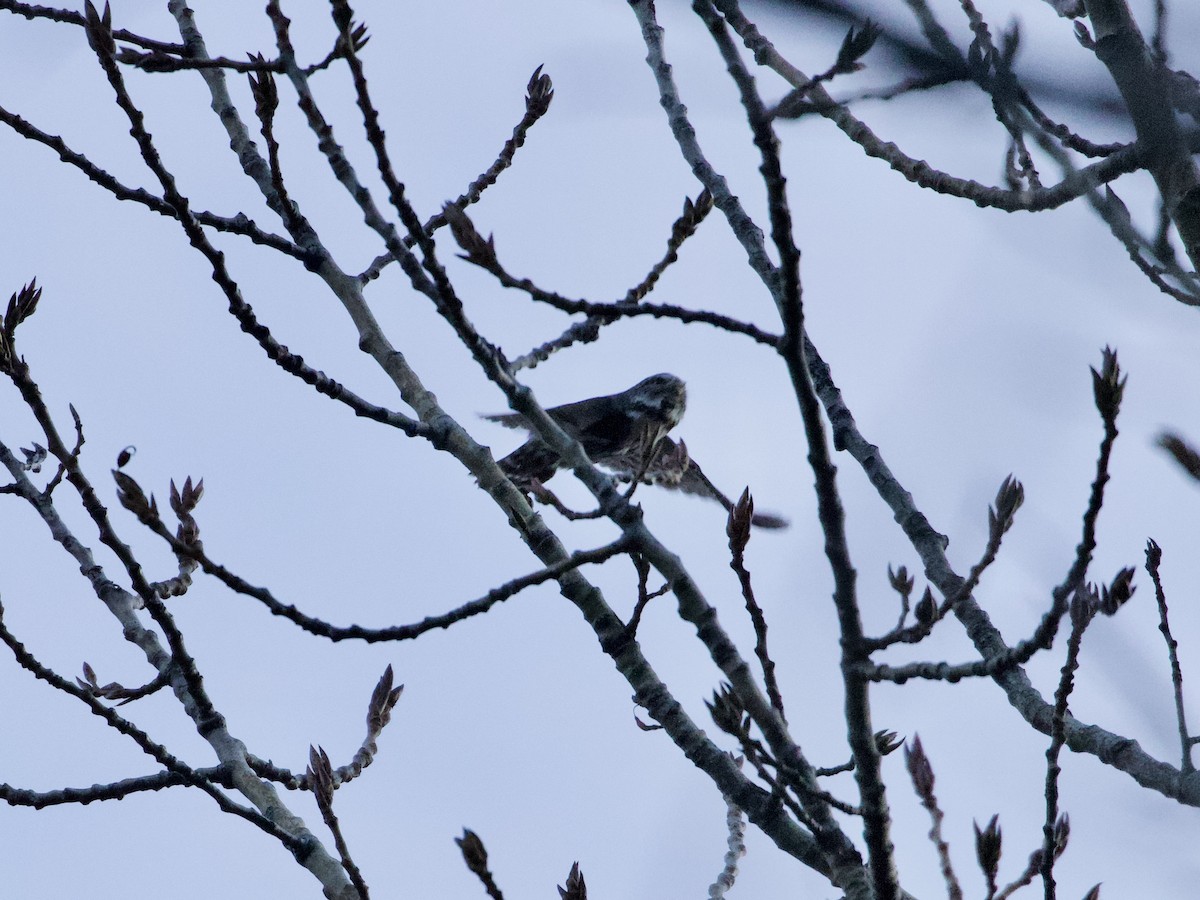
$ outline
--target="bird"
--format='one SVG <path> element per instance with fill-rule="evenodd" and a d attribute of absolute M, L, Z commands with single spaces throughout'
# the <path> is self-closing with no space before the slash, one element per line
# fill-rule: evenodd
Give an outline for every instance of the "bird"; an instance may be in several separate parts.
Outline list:
<path fill-rule="evenodd" d="M 677 376 L 661 372 L 644 379 L 627 390 L 550 408 L 545 411 L 561 428 L 582 445 L 589 458 L 624 481 L 646 483 L 718 501 L 729 512 L 734 503 L 710 481 L 689 454 L 685 444 L 666 436 L 681 420 L 686 409 L 686 384 Z M 499 461 L 500 468 L 523 491 L 550 479 L 563 464 L 557 453 L 533 433 L 525 443 Z M 486 420 L 532 432 L 529 422 L 518 413 L 484 415 Z M 787 527 L 787 520 L 769 513 L 755 513 L 751 523 L 767 530 Z"/>

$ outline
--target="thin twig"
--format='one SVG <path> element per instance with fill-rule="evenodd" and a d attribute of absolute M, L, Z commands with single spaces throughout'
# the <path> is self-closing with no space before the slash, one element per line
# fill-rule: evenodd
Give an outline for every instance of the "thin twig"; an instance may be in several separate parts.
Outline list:
<path fill-rule="evenodd" d="M 1197 742 L 1197 738 L 1192 737 L 1187 727 L 1183 694 L 1183 678 L 1177 651 L 1178 645 L 1171 632 L 1168 615 L 1168 608 L 1159 570 L 1162 554 L 1160 546 L 1152 539 L 1147 542 L 1145 566 L 1152 579 L 1155 589 L 1156 602 L 1160 617 L 1160 630 L 1167 645 L 1178 729 L 1181 746 L 1181 770 L 1186 773 L 1195 771 L 1192 756 L 1192 749 Z"/>
<path fill-rule="evenodd" d="M 935 779 L 931 764 L 918 736 L 915 736 L 911 746 L 905 746 L 905 763 L 915 790 L 923 806 L 929 814 L 932 823 L 928 836 L 936 849 L 947 891 L 947 896 L 952 900 L 962 900 L 963 892 L 953 868 L 949 852 L 949 847 L 942 834 L 942 827 L 944 816 L 933 790 Z"/>
<path fill-rule="evenodd" d="M 764 685 L 773 705 L 782 717 L 786 720 L 782 695 L 775 674 L 775 663 L 769 653 L 767 645 L 767 622 L 753 592 L 750 573 L 745 565 L 744 552 L 750 537 L 753 514 L 753 500 L 747 488 L 728 515 L 727 526 L 728 545 L 731 553 L 730 567 L 738 577 L 742 595 L 756 635 L 755 653 L 759 660 L 763 673 Z"/>
<path fill-rule="evenodd" d="M 141 729 L 103 704 L 87 690 L 72 683 L 39 662 L 9 630 L 3 620 L 4 605 L 0 602 L 0 640 L 10 649 L 19 665 L 41 680 L 83 702 L 93 714 L 101 718 L 116 731 L 128 737 L 145 753 L 154 759 L 183 783 L 196 787 L 209 795 L 223 811 L 245 819 L 277 839 L 294 852 L 300 852 L 303 843 L 300 839 L 284 831 L 268 818 L 251 808 L 234 803 L 207 778 L 200 775 L 172 754 L 162 745 L 154 741 Z M 120 788 L 109 786 L 115 800 Z M 90 798 L 80 797 L 77 802 L 90 802 Z M 147 783 L 138 789 L 154 789 Z"/>
<path fill-rule="evenodd" d="M 553 89 L 550 77 L 542 73 L 540 65 L 534 72 L 527 87 L 525 113 L 494 161 L 451 205 L 462 210 L 479 201 L 484 191 L 496 182 L 501 174 L 511 167 L 516 151 L 524 145 L 529 130 L 548 110 L 553 97 Z M 376 258 L 368 268 L 357 277 L 364 284 L 379 277 L 385 267 L 397 259 L 390 251 Z M 430 235 L 447 224 L 447 217 L 439 212 L 426 221 L 422 227 L 424 232 Z M 404 246 L 410 248 L 416 244 L 415 238 L 410 235 L 403 239 Z"/>
<path fill-rule="evenodd" d="M 428 617 L 416 623 L 378 628 L 367 628 L 359 625 L 337 626 L 302 612 L 296 607 L 278 600 L 270 590 L 252 584 L 213 560 L 203 549 L 184 543 L 174 536 L 161 521 L 149 520 L 144 523 L 170 544 L 175 553 L 194 559 L 205 573 L 216 578 L 231 590 L 259 601 L 274 615 L 284 618 L 309 633 L 335 642 L 352 639 L 362 640 L 368 643 L 411 640 L 429 631 L 440 628 L 444 629 L 468 618 L 485 613 L 498 603 L 503 602 L 526 588 L 555 579 L 583 565 L 601 563 L 628 550 L 629 542 L 623 537 L 590 551 L 579 551 L 558 563 L 509 581 L 489 591 L 484 595 L 445 613 Z"/>

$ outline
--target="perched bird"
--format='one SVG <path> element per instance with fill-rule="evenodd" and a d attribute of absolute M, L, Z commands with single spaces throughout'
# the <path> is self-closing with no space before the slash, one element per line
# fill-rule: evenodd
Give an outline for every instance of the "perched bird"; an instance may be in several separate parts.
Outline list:
<path fill-rule="evenodd" d="M 663 373 L 647 378 L 625 391 L 550 408 L 546 413 L 582 446 L 590 459 L 626 481 L 638 481 L 717 500 L 729 511 L 733 502 L 712 484 L 688 453 L 685 445 L 666 436 L 682 419 L 686 406 L 686 384 L 674 375 Z M 563 465 L 557 454 L 537 437 L 533 436 L 498 463 L 502 469 L 519 487 L 528 490 L 534 482 L 545 482 Z M 517 413 L 484 416 L 489 420 L 510 427 L 531 430 L 528 422 Z M 751 523 L 762 528 L 787 527 L 786 519 L 769 514 L 755 514 Z"/>

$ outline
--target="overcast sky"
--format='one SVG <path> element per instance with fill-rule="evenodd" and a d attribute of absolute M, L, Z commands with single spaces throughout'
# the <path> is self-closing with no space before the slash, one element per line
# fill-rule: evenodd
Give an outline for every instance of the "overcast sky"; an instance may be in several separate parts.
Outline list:
<path fill-rule="evenodd" d="M 1071 561 L 1102 432 L 1088 370 L 1112 344 L 1129 378 L 1092 580 L 1107 581 L 1157 539 L 1186 678 L 1197 670 L 1200 493 L 1152 444 L 1164 426 L 1200 439 L 1196 314 L 1155 290 L 1084 204 L 1038 215 L 1000 213 L 915 188 L 821 120 L 780 126 L 800 247 L 807 323 L 859 423 L 967 570 L 984 547 L 988 505 L 1009 472 L 1025 483 L 1026 503 L 977 596 L 1011 643 L 1031 632 Z M 172 556 L 116 504 L 109 470 L 124 445 L 139 450 L 127 471 L 164 499 L 170 478 L 204 477 L 207 493 L 197 513 L 208 553 L 250 581 L 334 624 L 399 625 L 450 609 L 539 564 L 457 462 L 326 400 L 272 365 L 242 332 L 178 224 L 108 196 L 46 150 L 1 130 L 0 293 L 36 277 L 46 293 L 17 340 L 63 430 L 73 403 L 85 424 L 84 467 L 154 579 L 172 575 Z M 313 743 L 342 765 L 359 745 L 369 692 L 388 663 L 407 686 L 371 768 L 335 800 L 354 854 L 376 896 L 481 897 L 452 840 L 467 826 L 484 838 L 499 885 L 512 897 L 550 896 L 579 859 L 594 897 L 702 897 L 725 853 L 724 808 L 712 784 L 661 733 L 638 730 L 629 692 L 574 607 L 545 585 L 455 628 L 397 645 L 327 644 L 203 577 L 172 607 L 218 707 L 254 753 L 301 772 Z M 623 2 L 356 4 L 373 37 L 363 54 L 398 172 L 423 218 L 486 169 L 522 113 L 526 81 L 539 64 L 554 79 L 555 101 L 513 166 L 470 213 L 512 272 L 570 296 L 616 300 L 658 259 L 684 198 L 700 191 L 667 131 L 635 19 Z M 690 408 L 678 432 L 714 482 L 794 521 L 788 532 L 755 534 L 747 556 L 767 618 L 794 734 L 818 766 L 846 760 L 835 619 L 796 407 L 782 363 L 763 348 L 711 329 L 637 320 L 524 375 L 546 406 L 619 390 L 662 370 L 687 380 Z M 177 789 L 82 807 L 0 810 L 6 888 L 20 897 L 317 897 L 317 883 L 271 840 L 194 792 Z M 1041 840 L 1045 737 L 1031 733 L 990 682 L 879 687 L 874 724 L 922 739 L 936 772 L 955 862 L 969 894 L 982 895 L 970 823 L 1001 814 L 1007 882 Z M 1073 834 L 1056 876 L 1067 898 L 1102 880 L 1105 897 L 1183 897 L 1194 891 L 1196 815 L 1089 758 L 1066 757 L 1061 793 Z M 0 497 L 0 587 L 8 625 L 42 661 L 73 677 L 87 660 L 103 682 L 144 683 L 150 670 L 28 508 Z M 0 16 L 0 102 L 131 184 L 154 188 L 80 28 Z M 81 707 L 0 657 L 0 781 L 43 791 L 152 773 L 155 764 Z M 1088 632 L 1072 712 L 1133 739 L 1160 760 L 1179 763 L 1170 682 L 1149 578 L 1139 569 L 1135 601 Z M 295 261 L 228 236 L 216 237 L 246 298 L 284 344 L 373 402 L 403 409 L 391 385 L 356 348 L 354 330 L 337 301 Z M 131 90 L 192 206 L 284 231 L 239 169 L 197 76 L 129 74 Z M 389 336 L 451 413 L 499 456 L 520 438 L 475 417 L 506 404 L 394 266 L 367 293 Z M 668 50 L 702 145 L 754 216 L 765 210 L 757 161 L 735 93 L 705 32 L 683 4 L 660 3 Z M 963 88 L 857 108 L 878 135 L 956 175 L 1001 184 L 1004 136 L 982 96 Z M 718 214 L 711 216 L 651 298 L 720 311 L 777 331 L 771 303 Z M 752 645 L 716 504 L 648 489 L 637 493 L 650 526 L 683 559 L 747 654 Z M 282 83 L 280 129 L 289 188 L 347 272 L 363 270 L 381 249 L 327 169 Z M 865 619 L 882 631 L 897 615 L 885 568 L 919 561 L 851 458 L 837 456 Z M 512 357 L 557 334 L 568 321 L 459 261 L 444 231 L 440 246 L 474 322 Z M 1018 70 L 1076 86 L 1108 82 L 1047 3 L 981 3 L 996 31 L 1017 15 L 1024 39 Z M 653 664 L 698 722 L 720 675 L 666 596 L 653 603 L 638 633 Z M 945 891 L 899 753 L 885 761 L 903 886 L 921 898 Z M 835 897 L 837 891 L 751 831 L 736 897 Z M 211 54 L 273 53 L 273 35 L 257 4 L 195 3 Z M 841 34 L 779 11 L 749 8 L 781 49 L 810 74 L 831 63 Z M 156 696 L 123 710 L 196 767 L 215 761 L 171 696 Z M 344 69 L 316 80 L 324 110 L 363 177 L 375 184 Z M 319 60 L 333 39 L 323 4 L 287 4 L 302 60 Z M 115 2 L 113 25 L 167 41 L 179 39 L 163 3 Z M 0 441 L 28 447 L 37 429 L 12 389 L 0 390 Z M 625 615 L 636 596 L 631 566 L 620 561 L 588 572 Z M 573 549 L 611 541 L 612 525 L 546 516 Z M 976 653 L 953 621 L 919 656 L 967 661 Z M 1194 70 L 1195 11 L 1173 12 L 1175 66 Z M 1141 223 L 1154 221 L 1150 179 L 1125 178 L 1114 186 Z M 1073 118 L 1096 141 L 1130 139 L 1124 120 Z M 1062 648 L 1028 667 L 1044 694 L 1053 693 Z M 970 37 L 956 3 L 937 2 L 961 47 Z M 319 813 L 304 795 L 286 799 L 321 835 Z M 563 474 L 552 485 L 580 507 L 588 495 Z M 852 86 L 889 81 L 885 55 Z M 70 509 L 81 541 L 99 544 L 81 511 Z M 245 116 L 253 115 L 244 79 L 230 79 Z M 784 85 L 762 74 L 765 95 L 780 98 Z M 830 788 L 852 799 L 850 779 Z"/>

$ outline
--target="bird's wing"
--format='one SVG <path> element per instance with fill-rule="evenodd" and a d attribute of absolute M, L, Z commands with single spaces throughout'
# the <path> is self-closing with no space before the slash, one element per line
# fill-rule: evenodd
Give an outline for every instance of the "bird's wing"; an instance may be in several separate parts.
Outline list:
<path fill-rule="evenodd" d="M 611 411 L 611 404 L 602 402 L 611 399 L 607 397 L 598 397 L 547 408 L 546 413 L 562 426 L 569 428 L 578 427 L 586 431 L 588 427 L 594 424 L 594 420 L 603 416 Z M 520 428 L 529 431 L 531 427 L 527 419 L 518 412 L 494 414 L 481 414 L 483 419 L 497 423 L 509 428 Z"/>
<path fill-rule="evenodd" d="M 605 461 L 628 441 L 632 425 L 629 414 L 619 408 L 607 397 L 599 397 L 547 409 L 547 413 L 574 438 L 582 443 L 589 455 L 596 461 Z M 527 420 L 517 413 L 483 415 L 485 419 L 510 428 L 519 428 L 532 431 Z"/>
<path fill-rule="evenodd" d="M 646 471 L 643 482 L 685 493 L 716 500 L 728 511 L 732 509 L 734 503 L 710 481 L 696 462 L 688 454 L 686 444 L 664 437 L 661 443 L 661 448 L 650 467 Z M 755 513 L 751 522 L 756 526 L 769 529 L 788 528 L 789 522 L 786 518 L 770 513 Z M 632 479 L 633 472 L 622 473 Z"/>
<path fill-rule="evenodd" d="M 481 414 L 481 418 L 490 421 L 501 424 L 505 427 L 515 429 L 520 428 L 528 430 L 529 425 L 526 419 L 521 415 L 517 413 L 506 413 L 504 414 Z"/>

